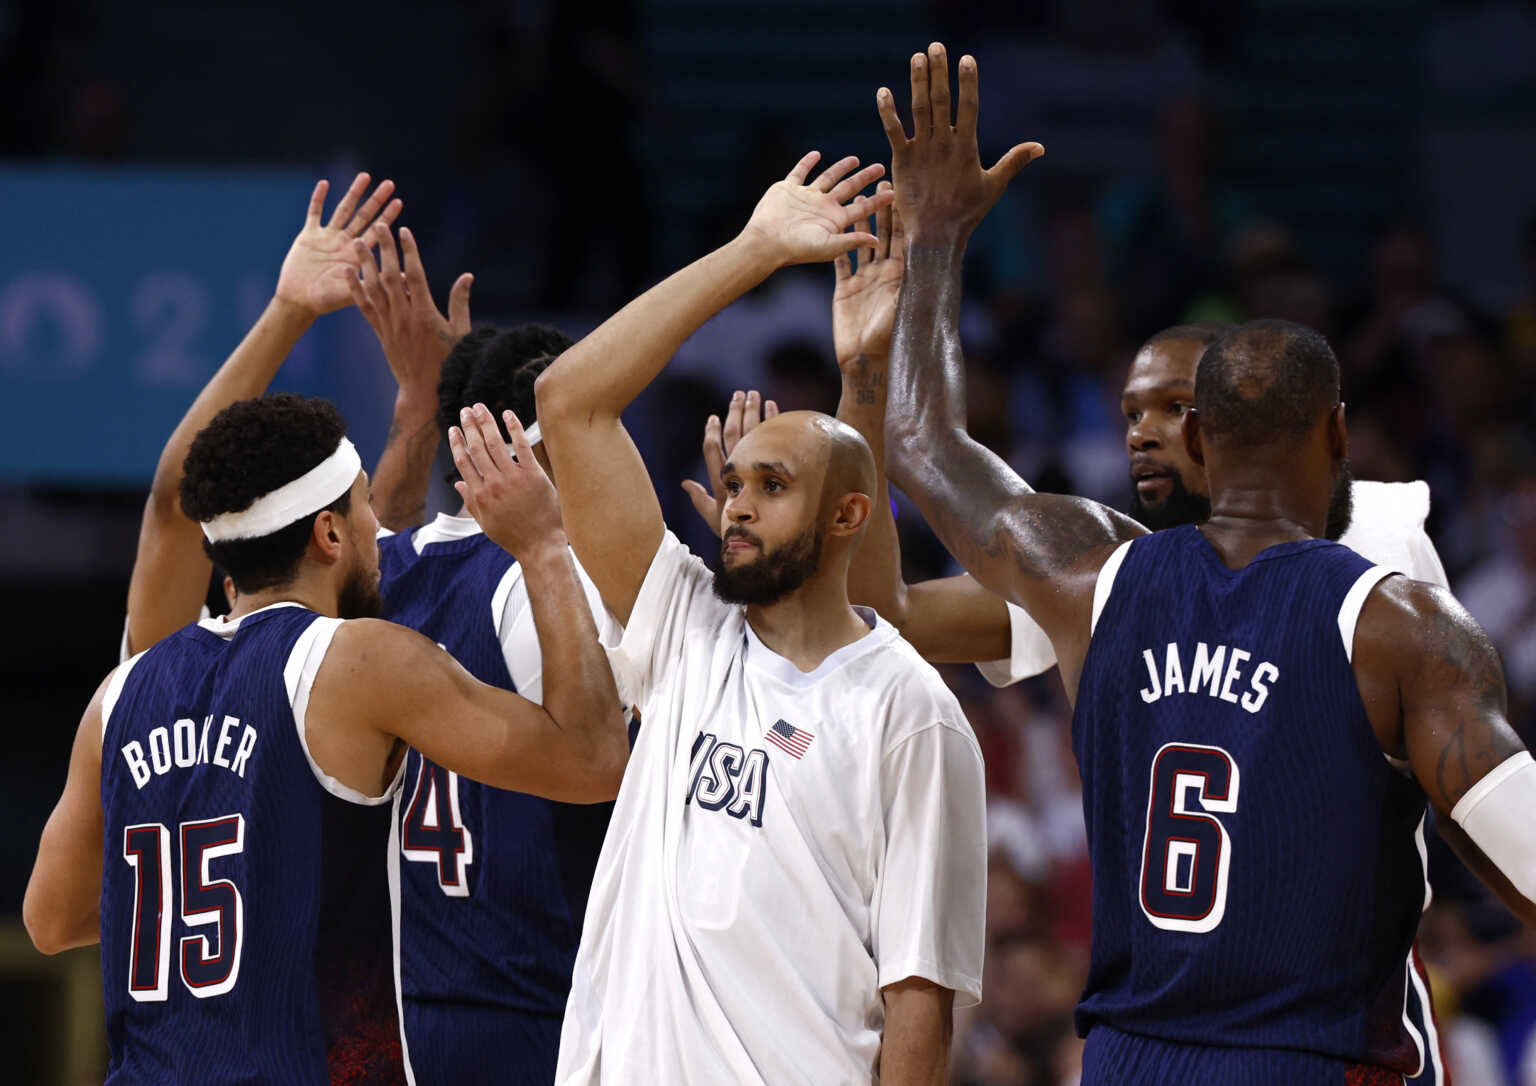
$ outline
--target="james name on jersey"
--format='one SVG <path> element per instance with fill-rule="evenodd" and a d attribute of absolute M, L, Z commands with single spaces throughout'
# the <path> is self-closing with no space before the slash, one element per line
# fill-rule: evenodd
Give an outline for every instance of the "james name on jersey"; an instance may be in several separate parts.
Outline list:
<path fill-rule="evenodd" d="M 148 734 L 148 755 L 139 740 L 131 740 L 120 749 L 137 788 L 142 789 L 153 777 L 165 774 L 172 768 L 189 768 L 210 763 L 227 769 L 243 778 L 247 763 L 257 744 L 257 731 L 233 716 L 223 715 L 221 724 L 215 730 L 214 715 L 207 715 L 199 729 L 192 719 L 180 718 L 172 726 L 159 725 Z"/>
<path fill-rule="evenodd" d="M 1164 650 L 1144 649 L 1142 654 L 1149 680 L 1148 685 L 1140 690 L 1141 699 L 1148 705 L 1170 695 L 1202 693 L 1242 707 L 1251 714 L 1258 713 L 1268 698 L 1271 685 L 1280 677 L 1279 669 L 1269 661 L 1262 661 L 1249 674 L 1245 666 L 1253 657 L 1249 651 L 1232 646 L 1217 645 L 1213 652 L 1204 641 L 1197 643 L 1192 655 L 1186 649 L 1182 655 L 1177 642 L 1169 642 Z M 1240 688 L 1246 674 L 1248 688 L 1245 692 Z M 1189 658 L 1191 666 L 1186 671 L 1183 661 Z"/>

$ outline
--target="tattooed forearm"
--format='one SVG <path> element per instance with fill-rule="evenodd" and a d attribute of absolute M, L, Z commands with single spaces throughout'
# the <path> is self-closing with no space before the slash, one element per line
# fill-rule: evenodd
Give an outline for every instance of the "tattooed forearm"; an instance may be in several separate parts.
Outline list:
<path fill-rule="evenodd" d="M 1441 715 L 1440 745 L 1435 764 L 1434 787 L 1447 810 L 1455 805 L 1477 781 L 1521 747 L 1505 720 L 1505 682 L 1497 652 L 1485 633 L 1453 600 L 1448 607 L 1437 607 L 1424 617 L 1420 634 L 1427 658 L 1415 669 L 1404 719 L 1409 719 L 1418 699 L 1438 699 L 1448 710 Z"/>
<path fill-rule="evenodd" d="M 394 532 L 420 524 L 425 518 L 427 493 L 432 464 L 440 441 L 435 419 L 430 418 L 403 424 L 397 417 L 392 422 L 373 481 L 371 503 L 381 524 Z"/>
<path fill-rule="evenodd" d="M 845 378 L 848 385 L 855 395 L 855 404 L 865 406 L 878 406 L 884 403 L 886 396 L 886 365 L 873 363 L 866 355 L 860 355 L 849 368 Z"/>

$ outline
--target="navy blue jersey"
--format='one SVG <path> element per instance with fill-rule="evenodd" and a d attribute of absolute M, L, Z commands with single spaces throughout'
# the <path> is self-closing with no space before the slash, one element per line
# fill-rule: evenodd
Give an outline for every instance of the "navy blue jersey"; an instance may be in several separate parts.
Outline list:
<path fill-rule="evenodd" d="M 1425 797 L 1416 782 L 1390 764 L 1378 745 L 1359 695 L 1347 649 L 1361 602 L 1384 572 L 1338 544 L 1313 539 L 1267 548 L 1242 570 L 1229 570 L 1197 529 L 1185 526 L 1132 541 L 1103 604 L 1085 661 L 1072 728 L 1082 779 L 1093 876 L 1093 962 L 1076 1023 L 1083 1036 L 1097 1023 L 1167 1043 L 1295 1050 L 1358 1065 L 1413 1074 L 1425 1055 L 1422 1031 L 1405 1019 L 1410 951 L 1427 890 L 1422 844 Z"/>
<path fill-rule="evenodd" d="M 398 886 L 400 990 L 407 1060 L 417 1083 L 553 1082 L 559 1035 L 590 884 L 613 804 L 571 806 L 483 785 L 456 775 L 411 750 L 396 807 L 396 835 L 390 861 Z M 381 586 L 388 618 L 417 629 L 449 650 L 478 680 L 506 689 L 515 689 L 498 632 L 496 611 L 506 599 L 514 559 L 479 531 L 465 536 L 426 542 L 418 554 L 409 532 L 381 539 Z"/>
<path fill-rule="evenodd" d="M 327 791 L 301 742 L 289 680 L 297 687 L 308 646 L 335 624 L 298 605 L 280 605 L 244 616 L 229 639 L 194 623 L 133 659 L 109 708 L 103 731 L 101 798 L 105 817 L 101 947 L 111 1084 L 396 1083 L 403 1077 L 392 983 L 384 848 L 390 829 L 388 801 L 355 802 Z"/>

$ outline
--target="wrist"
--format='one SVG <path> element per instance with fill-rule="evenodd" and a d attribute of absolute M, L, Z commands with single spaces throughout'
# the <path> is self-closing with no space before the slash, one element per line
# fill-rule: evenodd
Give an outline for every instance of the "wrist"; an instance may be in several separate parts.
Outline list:
<path fill-rule="evenodd" d="M 394 416 L 397 422 L 431 419 L 435 420 L 438 406 L 436 385 L 416 384 L 401 384 L 397 390 L 394 406 Z"/>
<path fill-rule="evenodd" d="M 519 548 L 515 555 L 525 571 L 550 571 L 552 567 L 563 566 L 569 562 L 569 542 L 563 527 L 545 533 L 528 545 Z"/>
<path fill-rule="evenodd" d="M 274 293 L 263 314 L 263 318 L 271 321 L 282 327 L 292 329 L 301 334 L 315 321 L 317 315 L 306 306 Z"/>
<path fill-rule="evenodd" d="M 745 269 L 757 273 L 763 278 L 789 264 L 785 251 L 775 238 L 749 224 L 740 234 L 725 246 L 723 251 L 740 261 Z"/>

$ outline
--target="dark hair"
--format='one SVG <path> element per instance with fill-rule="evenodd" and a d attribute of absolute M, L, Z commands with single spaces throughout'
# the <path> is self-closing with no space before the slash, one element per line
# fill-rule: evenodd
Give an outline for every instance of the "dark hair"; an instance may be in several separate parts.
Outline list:
<path fill-rule="evenodd" d="M 1320 416 L 1339 403 L 1340 377 L 1337 359 L 1323 336 L 1310 328 L 1278 318 L 1247 321 L 1216 341 L 1203 354 L 1196 373 L 1195 402 L 1203 432 L 1223 445 L 1249 446 L 1271 443 L 1288 435 L 1302 434 L 1316 424 Z"/>
<path fill-rule="evenodd" d="M 1228 322 L 1216 321 L 1201 321 L 1175 325 L 1155 333 L 1142 344 L 1142 350 L 1167 341 L 1196 342 L 1208 347 L 1223 336 L 1236 329 L 1237 325 Z"/>
<path fill-rule="evenodd" d="M 244 510 L 256 499 L 296 479 L 333 454 L 347 430 L 337 408 L 327 400 L 281 392 L 235 403 L 221 411 L 194 439 L 186 458 L 179 496 L 184 513 L 194 521 L 206 521 L 219 514 Z M 213 562 L 226 571 L 242 594 L 282 585 L 294 578 L 312 529 L 313 516 L 307 516 L 268 535 L 256 538 L 215 543 L 204 540 L 204 549 Z M 350 489 L 325 508 L 345 515 L 350 509 Z"/>
<path fill-rule="evenodd" d="M 444 363 L 438 389 L 438 427 L 444 441 L 450 428 L 459 424 L 459 411 L 480 401 L 490 409 L 504 440 L 510 440 L 501 416 L 505 409 L 513 410 L 525 427 L 536 421 L 535 379 L 551 362 L 573 344 L 571 339 L 551 326 L 531 322 L 508 329 L 486 326 L 475 329 L 460 339 Z"/>

